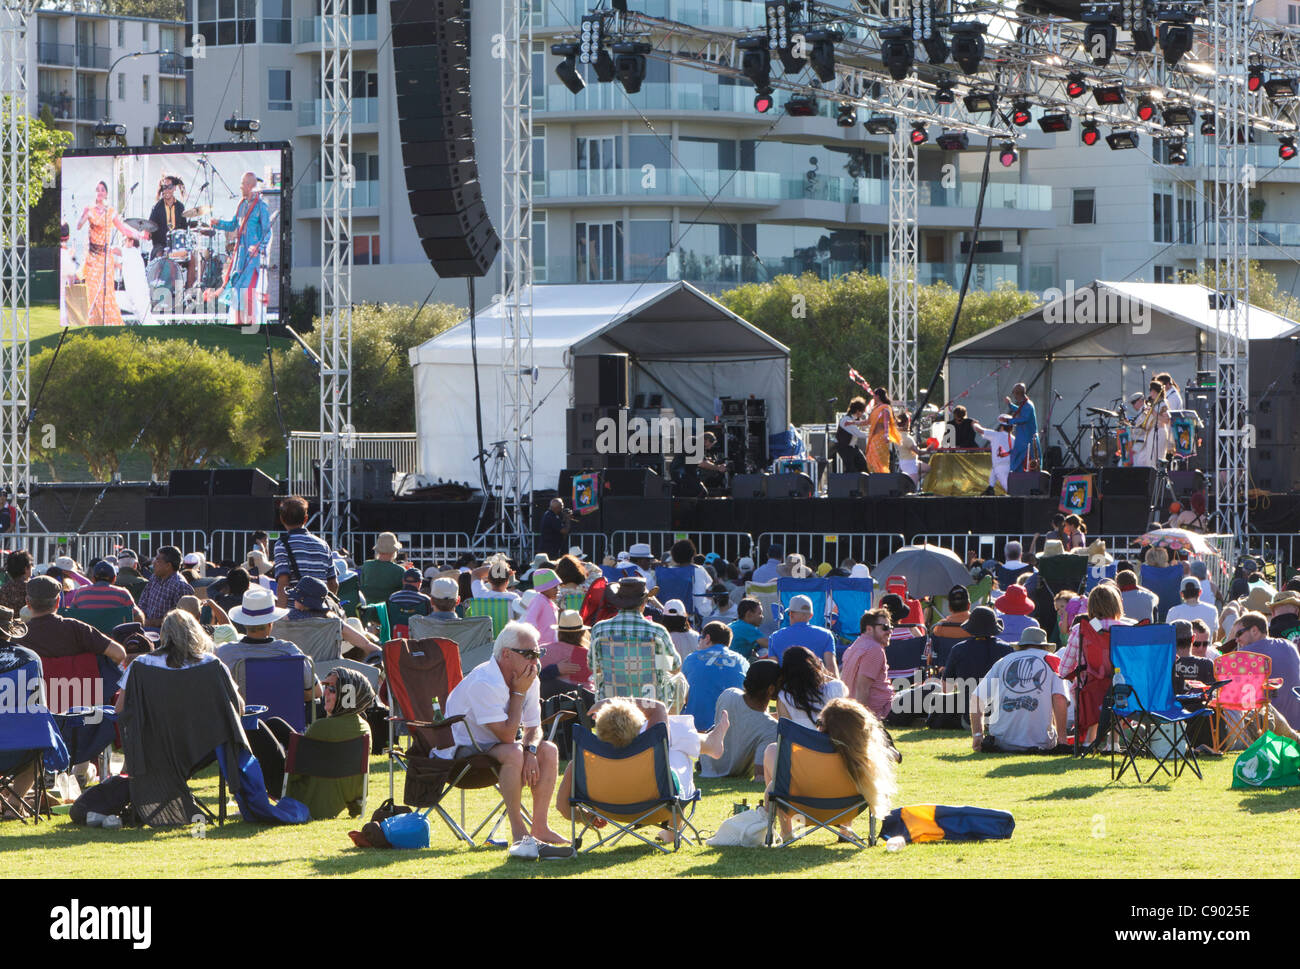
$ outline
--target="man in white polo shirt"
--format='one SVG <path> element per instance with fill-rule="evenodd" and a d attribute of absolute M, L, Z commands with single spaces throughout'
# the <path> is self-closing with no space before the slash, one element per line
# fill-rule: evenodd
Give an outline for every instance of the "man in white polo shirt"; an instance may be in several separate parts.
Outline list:
<path fill-rule="evenodd" d="M 447 697 L 446 716 L 466 718 L 452 726 L 455 747 L 441 749 L 438 756 L 450 758 L 486 752 L 500 763 L 499 786 L 506 806 L 512 834 L 509 852 L 513 857 L 538 858 L 540 842 L 565 846 L 567 839 L 551 829 L 546 820 L 558 773 L 558 750 L 552 742 L 542 740 L 539 675 L 543 651 L 538 645 L 537 629 L 523 622 L 509 622 L 496 638 L 492 658 L 470 671 Z M 532 831 L 525 823 L 521 806 L 523 786 L 533 789 Z"/>

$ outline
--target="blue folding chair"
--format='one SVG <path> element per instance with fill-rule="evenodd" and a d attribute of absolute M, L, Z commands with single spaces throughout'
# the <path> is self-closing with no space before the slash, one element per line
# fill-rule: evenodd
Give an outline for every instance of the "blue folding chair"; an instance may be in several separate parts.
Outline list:
<path fill-rule="evenodd" d="M 1141 585 L 1157 595 L 1158 601 L 1154 622 L 1162 623 L 1169 608 L 1181 603 L 1181 585 L 1184 578 L 1183 566 L 1179 565 L 1160 567 L 1144 565 L 1141 568 Z"/>
<path fill-rule="evenodd" d="M 778 811 L 802 815 L 808 823 L 804 831 L 780 846 L 785 848 L 819 829 L 837 835 L 859 847 L 873 846 L 876 840 L 875 819 L 868 804 L 855 785 L 836 746 L 827 735 L 784 718 L 779 721 L 777 762 L 768 799 L 769 814 L 766 843 L 772 845 Z M 865 841 L 854 831 L 839 832 L 838 826 L 847 826 L 864 811 L 868 812 L 868 835 Z"/>
<path fill-rule="evenodd" d="M 660 566 L 655 569 L 654 580 L 659 590 L 656 596 L 660 603 L 666 603 L 673 599 L 681 600 L 689 615 L 695 615 L 694 596 L 695 571 L 693 565 L 687 566 Z"/>
<path fill-rule="evenodd" d="M 1202 776 L 1196 756 L 1187 736 L 1187 722 L 1211 714 L 1205 707 L 1188 712 L 1179 703 L 1173 691 L 1172 670 L 1175 657 L 1175 633 L 1172 624 L 1151 624 L 1142 626 L 1111 626 L 1110 631 L 1110 658 L 1118 673 L 1111 689 L 1110 705 L 1115 717 L 1128 723 L 1119 772 L 1115 768 L 1115 756 L 1112 752 L 1112 779 L 1120 779 L 1130 765 L 1139 782 L 1144 781 L 1135 757 L 1142 755 L 1151 757 L 1157 762 L 1145 782 L 1150 782 L 1160 770 L 1174 778 L 1180 776 L 1184 766 L 1191 768 L 1198 778 Z M 1166 763 L 1171 760 L 1175 763 L 1172 773 Z"/>
<path fill-rule="evenodd" d="M 790 601 L 797 595 L 807 595 L 813 603 L 813 615 L 810 621 L 814 625 L 826 627 L 826 597 L 831 585 L 827 579 L 818 577 L 802 579 L 782 577 L 777 579 L 777 589 L 783 613 L 788 613 Z M 782 628 L 789 626 L 789 617 L 783 614 Z"/>
<path fill-rule="evenodd" d="M 828 586 L 826 626 L 837 636 L 837 661 L 841 661 L 844 650 L 859 636 L 861 616 L 872 608 L 874 585 L 872 578 L 829 577 L 823 580 Z"/>
<path fill-rule="evenodd" d="M 925 665 L 925 653 L 929 640 L 925 635 L 906 639 L 893 640 L 885 647 L 890 679 L 909 679 Z"/>
<path fill-rule="evenodd" d="M 1105 579 L 1114 579 L 1117 573 L 1118 566 L 1115 562 L 1108 566 L 1089 566 L 1086 574 L 1085 585 L 1085 592 L 1090 592 Z"/>
<path fill-rule="evenodd" d="M 268 709 L 266 716 L 283 718 L 295 731 L 304 732 L 307 724 L 307 705 L 304 699 L 303 663 L 311 663 L 308 657 L 289 656 L 248 659 L 241 661 L 243 668 L 244 698 L 246 703 L 265 705 Z"/>
<path fill-rule="evenodd" d="M 0 716 L 0 807 L 7 808 L 25 822 L 28 816 L 38 822 L 44 798 L 46 771 L 66 770 L 70 763 L 68 751 L 57 724 L 46 705 L 40 660 L 35 653 L 23 647 L 0 643 L 0 696 L 8 696 L 18 707 Z M 21 795 L 15 788 L 15 778 L 29 767 L 34 769 L 33 789 Z"/>

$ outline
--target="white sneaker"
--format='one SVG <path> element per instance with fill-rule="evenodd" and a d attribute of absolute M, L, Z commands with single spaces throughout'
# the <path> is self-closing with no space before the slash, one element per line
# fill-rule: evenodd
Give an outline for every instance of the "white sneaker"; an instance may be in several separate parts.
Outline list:
<path fill-rule="evenodd" d="M 109 816 L 95 811 L 88 811 L 86 817 L 86 825 L 89 827 L 102 827 Z"/>
<path fill-rule="evenodd" d="M 539 857 L 539 844 L 532 836 L 526 835 L 510 846 L 507 853 L 512 857 L 524 859 L 535 860 Z"/>
<path fill-rule="evenodd" d="M 120 830 L 123 825 L 122 818 L 117 815 L 109 815 L 102 821 L 102 828 L 106 830 Z"/>

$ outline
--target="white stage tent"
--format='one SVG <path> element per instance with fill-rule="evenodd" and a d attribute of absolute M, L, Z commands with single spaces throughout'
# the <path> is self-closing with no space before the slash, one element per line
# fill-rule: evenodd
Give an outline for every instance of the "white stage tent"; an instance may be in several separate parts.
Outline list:
<path fill-rule="evenodd" d="M 629 395 L 659 393 L 679 417 L 713 418 L 715 396 L 765 398 L 769 434 L 789 426 L 789 350 L 686 282 L 630 284 L 540 285 L 533 288 L 534 366 L 538 372 L 534 389 L 534 487 L 540 489 L 554 488 L 566 459 L 566 410 L 572 405 L 572 358 L 591 354 L 626 353 L 630 356 Z M 468 319 L 409 352 L 415 382 L 416 424 L 421 469 L 424 475 L 478 485 L 474 380 Z M 497 302 L 476 312 L 477 342 L 484 444 L 489 445 L 505 436 L 497 404 L 503 397 L 501 305 Z"/>
<path fill-rule="evenodd" d="M 1158 372 L 1168 371 L 1180 388 L 1194 381 L 1196 371 L 1213 370 L 1216 330 L 1212 291 L 1198 284 L 1162 284 L 1097 281 L 1052 299 L 1021 316 L 953 346 L 945 366 L 946 397 L 966 406 L 971 416 L 989 428 L 1006 407 L 1004 399 L 1015 383 L 1024 381 L 1036 406 L 1040 428 L 1047 436 L 1045 446 L 1063 443 L 1058 432 L 1049 426 L 1048 411 L 1055 401 L 1050 420 L 1073 435 L 1077 422 L 1072 410 L 1082 400 L 1078 420 L 1088 423 L 1087 406 L 1113 409 L 1115 400 L 1146 389 L 1146 382 Z M 1270 349 L 1256 342 L 1290 337 L 1300 331 L 1300 324 L 1252 305 L 1247 312 L 1247 330 L 1253 353 Z"/>

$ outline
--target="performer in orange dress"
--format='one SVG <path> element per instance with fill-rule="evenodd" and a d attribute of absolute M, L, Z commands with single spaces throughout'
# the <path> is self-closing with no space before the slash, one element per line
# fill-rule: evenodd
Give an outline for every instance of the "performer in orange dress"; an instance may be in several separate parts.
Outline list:
<path fill-rule="evenodd" d="M 86 207 L 77 225 L 78 231 L 89 222 L 88 243 L 84 272 L 88 301 L 87 324 L 92 325 L 123 325 L 114 287 L 115 261 L 110 261 L 110 244 L 112 229 L 116 228 L 126 236 L 139 242 L 147 238 L 145 234 L 125 224 L 116 211 L 107 204 L 108 186 L 101 180 L 96 186 L 96 205 Z"/>
<path fill-rule="evenodd" d="M 873 392 L 873 402 L 867 418 L 869 427 L 866 451 L 868 469 L 869 473 L 888 473 L 890 469 L 890 445 L 901 443 L 901 437 L 887 391 L 883 388 L 876 388 Z"/>

